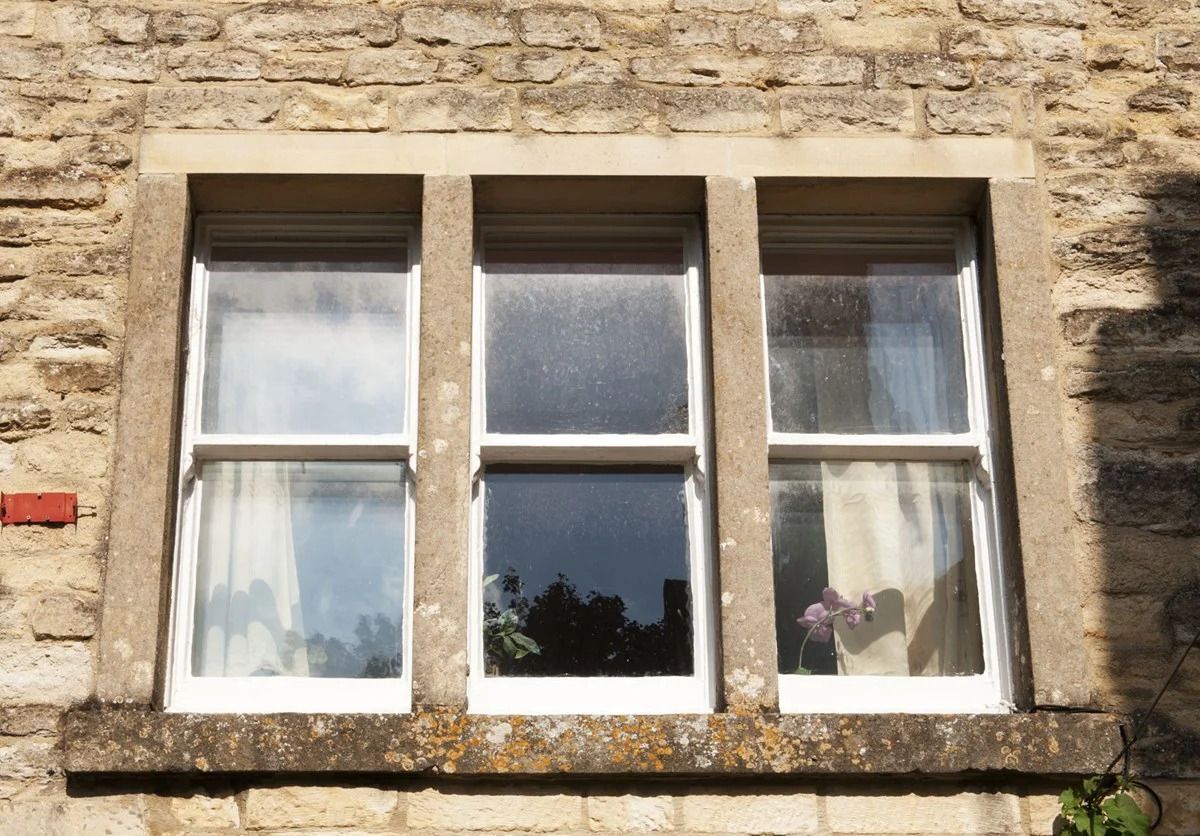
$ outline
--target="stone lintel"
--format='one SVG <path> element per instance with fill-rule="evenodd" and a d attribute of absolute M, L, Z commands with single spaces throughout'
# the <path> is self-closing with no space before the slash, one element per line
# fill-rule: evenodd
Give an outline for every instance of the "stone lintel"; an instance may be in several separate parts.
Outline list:
<path fill-rule="evenodd" d="M 180 175 L 143 175 L 138 178 L 122 367 L 121 394 L 117 423 L 115 460 L 96 691 L 100 701 L 148 704 L 154 698 L 158 652 L 166 624 L 165 583 L 174 511 L 177 447 L 180 338 L 184 305 L 185 272 L 190 250 L 190 210 L 187 177 Z"/>
<path fill-rule="evenodd" d="M 1050 712 L 1004 715 L 843 715 L 491 716 L 432 710 L 403 715 L 204 715 L 165 713 L 124 707 L 76 710 L 67 716 L 63 733 L 67 773 L 121 774 L 344 773 L 528 777 L 647 776 L 680 777 L 1011 773 L 1078 775 L 1102 771 L 1121 744 L 1117 718 L 1112 715 Z"/>
<path fill-rule="evenodd" d="M 716 557 L 719 578 L 722 669 L 724 704 L 730 711 L 777 710 L 778 700 L 768 465 L 766 404 L 759 260 L 758 213 L 754 180 L 715 176 L 706 179 L 708 261 L 714 415 L 717 544 Z"/>

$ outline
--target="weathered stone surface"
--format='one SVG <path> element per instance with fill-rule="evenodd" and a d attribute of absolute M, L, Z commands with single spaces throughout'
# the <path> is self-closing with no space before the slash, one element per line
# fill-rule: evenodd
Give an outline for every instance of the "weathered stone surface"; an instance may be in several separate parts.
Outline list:
<path fill-rule="evenodd" d="M 673 0 L 673 8 L 678 11 L 705 11 L 739 13 L 753 11 L 759 5 L 758 0 Z"/>
<path fill-rule="evenodd" d="M 606 795 L 590 794 L 587 800 L 588 827 L 593 831 L 627 831 L 640 833 L 669 830 L 674 828 L 674 804 L 670 795 Z"/>
<path fill-rule="evenodd" d="M 959 0 L 960 9 L 965 16 L 989 22 L 1011 23 L 1015 22 L 1036 23 L 1070 26 L 1081 26 L 1086 19 L 1084 4 L 1079 0 Z"/>
<path fill-rule="evenodd" d="M 37 704 L 0 708 L 0 736 L 23 736 L 56 733 L 58 729 L 61 711 L 59 706 Z"/>
<path fill-rule="evenodd" d="M 943 774 L 1013 770 L 1054 774 L 1085 774 L 1104 769 L 1119 738 L 1116 717 L 1093 714 L 931 715 L 691 715 L 644 717 L 578 716 L 511 717 L 425 711 L 410 715 L 191 715 L 124 709 L 75 711 L 68 716 L 64 734 L 68 772 L 311 772 L 315 771 L 488 774 L 642 775 L 904 773 Z M 234 736 L 241 742 L 236 749 L 224 744 Z"/>
<path fill-rule="evenodd" d="M 348 49 L 364 46 L 387 46 L 398 38 L 398 29 L 394 19 L 376 8 L 365 5 L 311 5 L 280 3 L 252 7 L 229 16 L 225 21 L 224 29 L 226 37 L 233 43 L 251 49 L 317 51 L 328 49 Z"/>
<path fill-rule="evenodd" d="M 1114 449 L 1099 445 L 1090 445 L 1078 451 L 1082 472 L 1077 486 L 1078 502 L 1088 519 L 1115 525 L 1129 525 L 1161 533 L 1200 534 L 1200 456 L 1169 456 L 1153 452 Z"/>
<path fill-rule="evenodd" d="M 386 96 L 380 91 L 359 92 L 326 91 L 313 88 L 292 93 L 283 103 L 280 121 L 285 128 L 296 130 L 382 130 L 387 128 L 389 115 Z"/>
<path fill-rule="evenodd" d="M 1009 57 L 1012 51 L 1012 46 L 1006 35 L 993 29 L 969 24 L 955 27 L 948 36 L 947 49 L 950 56 L 958 58 L 980 58 L 1001 59 Z"/>
<path fill-rule="evenodd" d="M 681 824 L 687 831 L 703 833 L 754 834 L 805 834 L 821 832 L 816 794 L 810 788 L 793 788 L 766 792 L 750 791 L 733 787 L 722 787 L 714 792 L 694 792 L 683 795 L 681 801 Z"/>
<path fill-rule="evenodd" d="M 245 808 L 245 826 L 250 829 L 301 828 L 317 828 L 351 826 L 368 827 L 388 824 L 398 804 L 397 792 L 366 787 L 316 786 L 297 786 L 274 788 L 252 788 L 246 793 Z"/>
<path fill-rule="evenodd" d="M 34 48 L 14 46 L 11 45 L 0 51 L 0 78 L 25 80 L 55 78 L 58 74 L 58 65 L 62 58 L 62 51 L 55 47 L 40 47 Z"/>
<path fill-rule="evenodd" d="M 119 43 L 130 44 L 143 42 L 149 38 L 150 30 L 150 16 L 140 9 L 115 6 L 105 6 L 96 9 L 92 15 L 92 21 L 109 40 Z"/>
<path fill-rule="evenodd" d="M 824 15 L 850 19 L 856 17 L 862 8 L 862 0 L 777 0 L 777 9 L 781 15 L 813 16 Z"/>
<path fill-rule="evenodd" d="M 1155 39 L 1155 54 L 1167 69 L 1176 72 L 1184 72 L 1200 70 L 1200 30 L 1168 30 L 1157 35 Z"/>
<path fill-rule="evenodd" d="M 926 100 L 926 118 L 930 129 L 936 133 L 947 134 L 951 133 L 985 135 L 1001 133 L 1011 130 L 1013 121 L 1012 105 L 1008 98 L 1000 94 L 984 93 L 942 93 L 932 92 Z"/>
<path fill-rule="evenodd" d="M 707 90 L 683 90 L 666 92 L 663 98 L 666 123 L 671 130 L 686 132 L 760 132 L 767 128 L 770 120 L 767 97 L 759 91 L 733 89 Z"/>
<path fill-rule="evenodd" d="M 1085 55 L 1085 62 L 1090 68 L 1098 70 L 1124 70 L 1149 71 L 1154 68 L 1154 56 L 1141 40 L 1106 38 L 1102 40 L 1096 40 L 1087 44 Z"/>
<path fill-rule="evenodd" d="M 709 46 L 724 47 L 731 44 L 733 36 L 732 27 L 723 19 L 705 15 L 675 14 L 668 17 L 668 42 L 671 46 L 684 47 L 698 47 Z"/>
<path fill-rule="evenodd" d="M 1131 110 L 1155 112 L 1176 112 L 1188 109 L 1193 99 L 1193 93 L 1188 89 L 1180 86 L 1159 85 L 1148 87 L 1129 97 L 1127 104 Z"/>
<path fill-rule="evenodd" d="M 159 816 L 151 816 L 151 822 L 164 830 L 178 830 L 189 832 L 237 828 L 240 824 L 240 815 L 236 799 L 231 795 L 214 795 L 197 794 L 182 796 L 172 796 L 165 798 L 153 798 L 149 801 L 162 809 Z"/>
<path fill-rule="evenodd" d="M 791 92 L 781 94 L 779 98 L 780 113 L 783 129 L 788 133 L 899 132 L 910 133 L 915 129 L 912 93 L 881 91 L 830 91 L 826 92 Z"/>
<path fill-rule="evenodd" d="M 643 90 L 626 87 L 569 86 L 521 91 L 521 100 L 525 123 L 536 130 L 554 133 L 608 133 L 634 131 L 651 128 L 656 120 L 657 104 L 652 95 Z"/>
<path fill-rule="evenodd" d="M 92 686 L 92 657 L 86 643 L 38 643 L 34 645 L 16 641 L 1 641 L 0 656 L 6 663 L 0 667 L 0 705 L 7 706 L 35 704 L 68 705 L 82 701 L 90 694 Z"/>
<path fill-rule="evenodd" d="M 905 55 L 901 56 L 881 56 L 876 62 L 876 87 L 941 87 L 953 90 L 963 89 L 971 85 L 973 76 L 971 66 L 964 62 L 945 59 L 935 55 Z"/>
<path fill-rule="evenodd" d="M 573 795 L 548 792 L 529 791 L 521 795 L 518 804 L 509 794 L 459 793 L 449 789 L 429 789 L 410 794 L 408 809 L 408 827 L 439 829 L 451 828 L 472 831 L 511 831 L 554 832 L 578 827 L 581 823 L 583 806 L 580 799 Z"/>
<path fill-rule="evenodd" d="M 75 798 L 64 795 L 59 798 L 19 798 L 9 802 L 0 802 L 9 806 L 0 808 L 0 836 L 59 836 L 64 833 L 79 836 L 108 836 L 115 833 L 124 836 L 152 836 L 146 823 L 142 796 L 117 793 L 109 796 L 87 796 Z"/>
<path fill-rule="evenodd" d="M 743 85 L 750 84 L 766 72 L 766 59 L 758 57 L 748 58 L 729 58 L 721 56 L 702 55 L 647 57 L 634 58 L 630 63 L 630 72 L 641 81 L 686 86 L 716 87 L 725 84 Z"/>
<path fill-rule="evenodd" d="M 272 58 L 267 60 L 263 67 L 262 74 L 263 79 L 275 81 L 291 81 L 334 82 L 341 79 L 347 62 L 345 58 L 335 57 L 295 55 L 284 58 Z"/>
<path fill-rule="evenodd" d="M 521 13 L 518 30 L 522 42 L 529 46 L 537 47 L 598 49 L 601 44 L 601 33 L 600 20 L 591 11 L 567 9 L 531 9 Z"/>
<path fill-rule="evenodd" d="M 167 55 L 167 65 L 178 79 L 189 81 L 230 80 L 253 80 L 260 77 L 262 69 L 262 59 L 258 54 L 242 49 L 231 49 L 215 48 L 205 44 L 189 44 L 171 50 Z"/>
<path fill-rule="evenodd" d="M 281 94 L 277 89 L 254 87 L 155 87 L 148 90 L 145 115 L 146 125 L 150 127 L 244 129 L 260 129 L 268 126 L 277 116 L 281 107 Z"/>
<path fill-rule="evenodd" d="M 828 817 L 837 823 L 838 832 L 850 834 L 870 834 L 874 836 L 886 834 L 988 834 L 1024 832 L 1019 800 L 1016 796 L 1004 793 L 978 792 L 901 794 L 879 792 L 885 788 L 873 787 L 861 793 L 838 793 L 827 795 L 825 801 Z"/>
<path fill-rule="evenodd" d="M 492 131 L 510 130 L 512 123 L 511 111 L 514 97 L 510 91 L 480 91 L 451 88 L 428 88 L 399 93 L 395 101 L 398 129 L 402 131 L 451 131 L 455 130 Z"/>
<path fill-rule="evenodd" d="M 0 171 L 0 205 L 45 206 L 59 208 L 91 207 L 100 204 L 104 198 L 104 187 L 96 177 L 78 169 L 37 168 L 32 167 L 23 169 L 11 168 Z"/>
<path fill-rule="evenodd" d="M 384 84 L 407 85 L 432 82 L 438 62 L 417 49 L 396 49 L 363 51 L 353 53 L 347 58 L 343 79 L 352 86 L 371 84 Z"/>
<path fill-rule="evenodd" d="M 483 71 L 485 62 L 480 56 L 468 52 L 445 56 L 440 59 L 434 76 L 436 80 L 450 82 L 462 82 L 478 77 Z"/>
<path fill-rule="evenodd" d="M 43 596 L 33 611 L 31 624 L 35 638 L 76 639 L 90 638 L 96 631 L 96 613 L 94 603 L 71 593 L 60 593 Z"/>
<path fill-rule="evenodd" d="M 810 52 L 820 49 L 823 44 L 820 28 L 810 19 L 774 19 L 763 17 L 748 17 L 738 24 L 735 41 L 738 50 L 755 53 L 798 52 Z"/>
<path fill-rule="evenodd" d="M 453 44 L 472 47 L 509 44 L 513 41 L 510 23 L 507 16 L 488 9 L 468 6 L 420 6 L 406 9 L 401 18 L 402 27 L 407 36 L 423 43 L 434 44 Z"/>
<path fill-rule="evenodd" d="M 152 20 L 153 32 L 158 41 L 170 42 L 204 41 L 216 38 L 220 31 L 220 26 L 214 18 L 202 14 L 174 11 L 155 12 Z"/>
<path fill-rule="evenodd" d="M 546 50 L 505 55 L 496 59 L 491 70 L 492 77 L 498 81 L 548 83 L 558 79 L 568 65 L 568 60 L 562 53 Z"/>
<path fill-rule="evenodd" d="M 774 61 L 767 72 L 770 81 L 774 84 L 785 84 L 801 86 L 831 86 L 860 85 L 866 80 L 867 64 L 865 59 L 853 57 L 831 56 L 789 56 Z"/>
<path fill-rule="evenodd" d="M 0 5 L 0 34 L 18 37 L 31 37 L 35 30 L 37 4 L 33 2 L 7 2 Z"/>
<path fill-rule="evenodd" d="M 1023 28 L 1015 32 L 1016 43 L 1021 52 L 1029 57 L 1046 61 L 1077 61 L 1083 53 L 1083 36 L 1078 30 L 1062 29 Z"/>
<path fill-rule="evenodd" d="M 71 61 L 70 75 L 80 78 L 89 78 L 133 82 L 151 82 L 158 78 L 161 55 L 157 49 L 131 45 L 100 46 L 79 50 Z"/>

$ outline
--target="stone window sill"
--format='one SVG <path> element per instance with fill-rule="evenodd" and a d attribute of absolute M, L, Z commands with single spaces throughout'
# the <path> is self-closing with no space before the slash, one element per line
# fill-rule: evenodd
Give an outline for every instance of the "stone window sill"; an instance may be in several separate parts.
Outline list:
<path fill-rule="evenodd" d="M 470 715 L 455 711 L 420 710 L 404 715 L 279 714 L 174 714 L 134 708 L 89 708 L 71 712 L 65 720 L 65 770 L 74 774 L 336 773 L 452 774 L 474 776 L 622 776 L 847 775 L 995 773 L 1080 774 L 1102 771 L 1121 744 L 1116 716 L 1103 714 L 1041 712 L 1007 715 L 737 715 L 513 717 Z"/>

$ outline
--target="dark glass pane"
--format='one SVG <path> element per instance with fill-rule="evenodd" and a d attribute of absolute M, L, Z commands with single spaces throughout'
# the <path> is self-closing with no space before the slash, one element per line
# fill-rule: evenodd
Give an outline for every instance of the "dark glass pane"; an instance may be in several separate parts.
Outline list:
<path fill-rule="evenodd" d="M 401 676 L 404 585 L 405 502 L 404 467 L 398 463 L 264 462 L 216 462 L 203 467 L 192 665 L 194 676 L 271 676 L 381 678 Z"/>
<path fill-rule="evenodd" d="M 404 426 L 407 268 L 406 249 L 397 245 L 214 246 L 208 269 L 202 421 L 203 432 L 282 434 L 368 434 L 401 432 Z"/>
<path fill-rule="evenodd" d="M 772 465 L 770 481 L 779 672 L 854 675 L 943 676 L 975 674 L 984 671 L 967 470 L 962 463 L 831 461 Z M 858 609 L 858 616 L 833 615 L 831 634 L 798 622 L 812 606 L 822 604 L 825 588 L 835 589 L 842 601 L 830 610 Z M 874 612 L 868 621 L 861 610 L 864 591 L 874 596 Z"/>
<path fill-rule="evenodd" d="M 484 635 L 489 676 L 622 676 L 691 675 L 693 668 L 688 545 L 684 471 L 679 468 L 635 471 L 609 468 L 489 468 L 485 476 Z"/>
<path fill-rule="evenodd" d="M 941 249 L 879 248 L 778 251 L 768 248 L 763 252 L 772 420 L 775 431 L 803 433 L 961 433 L 969 430 L 956 259 L 952 248 Z"/>
<path fill-rule="evenodd" d="M 685 278 L 681 241 L 560 243 L 534 244 L 503 240 L 489 243 L 486 252 L 486 362 L 487 430 L 500 433 L 682 433 L 688 431 L 687 353 L 685 319 Z"/>

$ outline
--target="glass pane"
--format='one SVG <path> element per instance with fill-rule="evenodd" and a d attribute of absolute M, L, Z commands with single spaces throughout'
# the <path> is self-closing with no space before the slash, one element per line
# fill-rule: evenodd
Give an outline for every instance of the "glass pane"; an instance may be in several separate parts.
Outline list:
<path fill-rule="evenodd" d="M 805 433 L 941 433 L 969 431 L 967 400 L 955 251 L 951 249 L 859 248 L 800 251 L 765 250 L 763 255 L 772 420 L 775 431 Z"/>
<path fill-rule="evenodd" d="M 537 244 L 515 240 L 489 241 L 486 252 L 486 374 L 487 430 L 502 433 L 683 433 L 688 431 L 687 355 L 685 321 L 685 278 L 681 240 L 634 241 L 624 240 Z"/>
<path fill-rule="evenodd" d="M 873 462 L 826 462 L 772 465 L 770 481 L 779 672 L 836 675 L 952 676 L 983 673 L 983 658 L 967 468 L 959 463 Z M 868 621 L 863 593 L 870 593 L 874 610 Z"/>
<path fill-rule="evenodd" d="M 396 433 L 404 429 L 407 255 L 399 245 L 213 246 L 209 267 L 206 319 L 202 430 L 213 433 Z"/>
<path fill-rule="evenodd" d="M 505 676 L 621 676 L 690 675 L 693 668 L 688 545 L 682 469 L 532 469 L 489 468 L 485 477 L 484 632 L 487 674 Z"/>
<path fill-rule="evenodd" d="M 405 489 L 403 464 L 383 463 L 264 462 L 222 462 L 203 466 L 192 666 L 196 676 L 279 676 L 367 678 L 399 677 L 401 673 L 404 575 Z"/>

